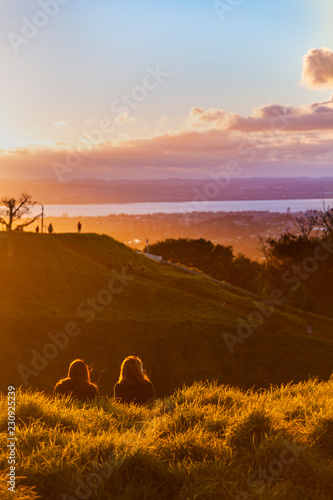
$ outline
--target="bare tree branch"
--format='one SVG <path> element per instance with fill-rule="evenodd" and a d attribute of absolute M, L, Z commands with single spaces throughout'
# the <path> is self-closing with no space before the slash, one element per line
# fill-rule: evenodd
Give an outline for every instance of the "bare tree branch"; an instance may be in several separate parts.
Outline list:
<path fill-rule="evenodd" d="M 312 231 L 320 222 L 320 211 L 316 210 L 308 210 L 301 216 L 296 216 L 295 219 L 298 224 L 300 230 L 303 237 L 307 239 L 309 239 Z"/>
<path fill-rule="evenodd" d="M 34 204 L 31 199 L 31 195 L 24 192 L 18 199 L 6 197 L 1 199 L 0 204 L 3 208 L 0 208 L 0 222 L 5 226 L 7 231 L 20 230 L 28 226 L 34 222 L 40 215 L 35 216 L 34 217 L 32 213 L 32 218 L 28 218 L 24 220 L 31 213 Z M 16 222 L 20 222 L 14 229 L 13 226 Z"/>

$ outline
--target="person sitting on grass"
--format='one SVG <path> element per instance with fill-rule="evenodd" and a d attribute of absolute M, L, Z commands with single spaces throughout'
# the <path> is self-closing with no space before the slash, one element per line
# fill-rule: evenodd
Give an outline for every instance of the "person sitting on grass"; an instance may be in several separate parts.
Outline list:
<path fill-rule="evenodd" d="M 120 403 L 130 403 L 143 404 L 154 397 L 154 388 L 143 368 L 143 364 L 140 358 L 133 356 L 126 357 L 121 366 L 119 379 L 114 388 L 114 396 Z"/>
<path fill-rule="evenodd" d="M 68 372 L 68 377 L 59 381 L 54 388 L 54 394 L 60 394 L 69 395 L 80 400 L 85 400 L 91 398 L 93 398 L 98 395 L 98 389 L 96 385 L 91 383 L 90 378 L 90 372 L 88 367 L 84 361 L 80 359 L 76 359 L 70 364 Z"/>

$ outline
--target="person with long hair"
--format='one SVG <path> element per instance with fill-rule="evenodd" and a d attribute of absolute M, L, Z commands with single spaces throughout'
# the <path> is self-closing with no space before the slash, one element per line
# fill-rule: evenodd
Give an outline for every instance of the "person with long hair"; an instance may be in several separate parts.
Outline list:
<path fill-rule="evenodd" d="M 140 358 L 135 356 L 128 356 L 122 363 L 118 382 L 114 385 L 114 396 L 119 402 L 126 403 L 132 403 L 143 404 L 154 397 L 154 389 L 152 384 L 143 368 L 143 364 Z"/>
<path fill-rule="evenodd" d="M 82 400 L 93 398 L 98 395 L 98 387 L 90 381 L 90 372 L 89 368 L 84 361 L 80 359 L 76 359 L 70 364 L 68 372 L 68 377 L 59 381 L 54 388 L 54 394 L 61 394 L 70 395 L 75 398 Z"/>

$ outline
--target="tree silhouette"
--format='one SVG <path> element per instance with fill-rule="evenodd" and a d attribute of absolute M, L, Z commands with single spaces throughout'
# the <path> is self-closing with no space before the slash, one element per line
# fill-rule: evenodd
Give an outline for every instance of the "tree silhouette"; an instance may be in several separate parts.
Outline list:
<path fill-rule="evenodd" d="M 219 280 L 227 281 L 234 285 L 244 287 L 257 293 L 261 276 L 262 265 L 257 262 L 252 261 L 241 254 L 234 256 L 232 246 L 216 245 L 202 238 L 196 239 L 178 238 L 180 239 L 167 239 L 150 245 L 150 249 L 151 253 L 162 256 L 164 260 L 168 260 L 174 263 L 179 263 L 191 268 L 195 268 L 210 276 Z"/>
<path fill-rule="evenodd" d="M 332 233 L 333 233 L 333 208 L 329 207 L 326 209 L 324 205 L 324 211 L 320 212 L 319 219 L 320 225 L 323 227 L 324 233 L 327 236 Z"/>
<path fill-rule="evenodd" d="M 303 238 L 308 239 L 310 238 L 310 235 L 313 230 L 320 222 L 321 211 L 317 210 L 310 209 L 305 211 L 303 215 L 294 217 L 297 223 L 301 232 Z"/>
<path fill-rule="evenodd" d="M 0 204 L 0 223 L 4 225 L 7 231 L 18 230 L 23 230 L 24 227 L 28 226 L 38 219 L 39 215 L 28 217 L 31 213 L 33 204 L 34 204 L 31 199 L 31 195 L 23 192 L 19 198 L 13 198 L 5 197 L 1 199 Z"/>

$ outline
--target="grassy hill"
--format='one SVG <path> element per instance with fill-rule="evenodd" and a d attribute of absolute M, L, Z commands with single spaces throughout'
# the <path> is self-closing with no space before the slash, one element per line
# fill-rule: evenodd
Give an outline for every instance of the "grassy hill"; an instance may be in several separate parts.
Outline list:
<path fill-rule="evenodd" d="M 226 333 L 236 336 L 240 318 L 247 322 L 257 307 L 252 299 L 237 295 L 206 279 L 154 262 L 107 236 L 94 234 L 57 234 L 53 236 L 30 233 L 2 234 L 0 240 L 0 300 L 2 348 L 0 352 L 1 391 L 6 391 L 9 384 L 17 387 L 21 385 L 51 392 L 57 380 L 65 376 L 70 362 L 78 356 L 93 365 L 92 380 L 96 381 L 100 374 L 100 392 L 104 395 L 112 395 L 121 362 L 126 355 L 134 354 L 142 358 L 154 384 L 158 396 L 171 395 L 176 388 L 197 380 L 216 380 L 220 383 L 237 385 L 243 388 L 263 387 L 293 380 L 297 382 L 312 376 L 328 379 L 332 371 L 333 339 L 333 321 L 284 308 L 277 308 L 252 331 L 251 335 L 241 338 L 230 351 L 226 343 Z M 305 332 L 308 318 L 312 318 L 316 334 L 311 336 Z M 133 272 L 123 274 L 122 267 L 132 262 Z M 113 262 L 113 269 L 108 265 L 111 258 Z"/>
<path fill-rule="evenodd" d="M 264 499 L 269 500 L 332 500 L 333 493 L 333 380 L 326 382 L 310 381 L 255 392 L 211 384 L 197 383 L 177 391 L 170 397 L 152 402 L 143 407 L 121 405 L 106 397 L 86 404 L 65 399 L 61 400 L 32 391 L 18 392 L 16 420 L 18 424 L 16 448 L 17 454 L 17 484 L 15 498 L 21 500 L 38 498 L 60 500 L 90 499 L 151 500 L 236 500 Z M 0 468 L 4 471 L 0 479 L 0 497 L 5 500 L 14 497 L 6 489 L 7 457 L 7 402 L 4 397 L 0 402 L 0 419 L 1 443 Z"/>

